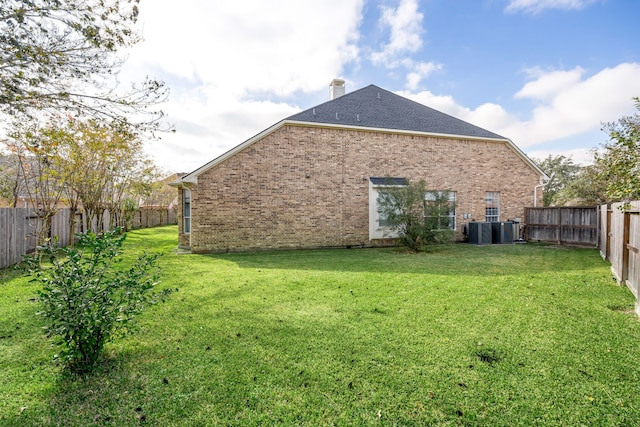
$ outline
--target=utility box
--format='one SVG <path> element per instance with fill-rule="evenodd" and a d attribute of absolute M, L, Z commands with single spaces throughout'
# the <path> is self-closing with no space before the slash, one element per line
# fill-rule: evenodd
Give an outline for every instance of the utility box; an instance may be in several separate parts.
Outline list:
<path fill-rule="evenodd" d="M 492 242 L 492 228 L 491 223 L 485 222 L 470 222 L 468 225 L 469 229 L 468 242 L 472 244 L 480 245 L 491 244 Z"/>
<path fill-rule="evenodd" d="M 515 223 L 511 222 L 491 222 L 492 236 L 492 243 L 497 244 L 507 244 L 514 243 L 515 229 Z"/>

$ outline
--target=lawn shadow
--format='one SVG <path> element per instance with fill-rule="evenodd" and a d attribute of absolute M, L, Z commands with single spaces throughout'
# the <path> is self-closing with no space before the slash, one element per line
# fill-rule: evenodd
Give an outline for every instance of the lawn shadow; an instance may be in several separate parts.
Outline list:
<path fill-rule="evenodd" d="M 497 245 L 479 246 L 463 244 L 453 244 L 433 247 L 424 252 L 414 253 L 401 248 L 329 249 L 276 251 L 196 255 L 189 255 L 202 262 L 214 259 L 232 262 L 241 268 L 254 269 L 272 269 L 341 272 L 390 273 L 405 274 L 422 274 L 452 276 L 505 276 L 554 272 L 583 271 L 601 268 L 606 264 L 599 256 L 596 250 L 589 248 L 570 248 L 560 251 L 549 250 L 549 246 L 532 244 L 528 245 Z"/>
<path fill-rule="evenodd" d="M 64 372 L 57 380 L 49 403 L 50 407 L 50 412 L 53 418 L 64 417 L 78 425 L 120 425 L 124 419 L 128 419 L 127 424 L 133 424 L 137 417 L 139 421 L 140 414 L 136 411 L 131 398 L 135 391 L 144 388 L 142 377 L 131 372 L 129 367 L 134 356 L 131 352 L 121 352 L 108 354 L 100 365 L 90 374 L 80 375 Z"/>

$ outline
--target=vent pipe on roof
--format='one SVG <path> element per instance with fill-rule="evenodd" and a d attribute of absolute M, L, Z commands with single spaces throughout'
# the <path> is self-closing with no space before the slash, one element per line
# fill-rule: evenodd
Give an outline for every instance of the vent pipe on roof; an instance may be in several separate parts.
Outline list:
<path fill-rule="evenodd" d="M 330 95 L 329 93 L 330 100 L 333 100 L 345 94 L 345 81 L 341 79 L 335 79 L 329 84 L 330 90 Z"/>

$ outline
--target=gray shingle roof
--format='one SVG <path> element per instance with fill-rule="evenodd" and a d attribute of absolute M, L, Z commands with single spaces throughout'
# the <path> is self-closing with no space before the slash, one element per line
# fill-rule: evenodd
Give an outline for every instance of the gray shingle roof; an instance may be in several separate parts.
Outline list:
<path fill-rule="evenodd" d="M 368 86 L 288 117 L 287 120 L 315 123 L 372 128 L 400 130 L 495 139 L 507 139 L 501 136 L 393 93 L 374 85 Z"/>

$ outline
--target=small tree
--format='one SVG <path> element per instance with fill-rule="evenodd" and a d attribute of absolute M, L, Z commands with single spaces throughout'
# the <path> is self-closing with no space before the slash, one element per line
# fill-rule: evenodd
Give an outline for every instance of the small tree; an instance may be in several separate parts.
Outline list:
<path fill-rule="evenodd" d="M 14 153 L 4 155 L 0 154 L 0 199 L 4 199 L 10 207 L 16 208 L 20 196 L 25 192 L 24 181 L 21 177 L 21 170 L 18 156 Z"/>
<path fill-rule="evenodd" d="M 60 149 L 59 163 L 61 170 L 68 171 L 65 181 L 67 200 L 72 207 L 82 204 L 90 229 L 95 232 L 103 231 L 103 219 L 106 211 L 110 216 L 109 225 L 126 226 L 128 218 L 131 214 L 130 208 L 140 196 L 149 193 L 148 189 L 156 178 L 153 164 L 144 152 L 144 141 L 136 134 L 116 123 L 104 123 L 96 121 L 69 117 L 55 122 L 55 127 L 64 138 L 58 138 L 65 143 Z"/>
<path fill-rule="evenodd" d="M 453 231 L 449 229 L 448 213 L 453 207 L 449 199 L 448 191 L 439 193 L 435 200 L 426 203 L 425 197 L 427 193 L 425 180 L 421 180 L 415 183 L 408 182 L 403 186 L 388 186 L 379 190 L 378 207 L 379 214 L 385 219 L 389 227 L 398 233 L 399 243 L 416 252 L 421 250 L 424 245 L 450 241 L 453 236 Z"/>
<path fill-rule="evenodd" d="M 36 231 L 38 245 L 43 245 L 46 239 L 50 237 L 52 220 L 58 209 L 64 193 L 66 177 L 66 171 L 60 168 L 58 160 L 60 156 L 60 148 L 63 144 L 64 138 L 58 130 L 49 124 L 41 126 L 28 122 L 24 123 L 14 122 L 11 131 L 11 139 L 5 141 L 6 146 L 17 158 L 19 167 L 18 174 L 24 192 L 28 200 L 28 204 L 36 210 L 36 214 L 39 219 Z"/>
<path fill-rule="evenodd" d="M 125 234 L 118 235 L 119 230 L 115 229 L 99 235 L 89 233 L 80 236 L 79 245 L 73 248 L 61 249 L 59 254 L 50 244 L 37 257 L 27 258 L 28 271 L 42 288 L 38 293 L 42 309 L 40 313 L 47 322 L 45 329 L 47 336 L 52 337 L 61 350 L 58 356 L 73 373 L 88 373 L 95 367 L 102 357 L 104 346 L 116 336 L 131 333 L 135 324 L 135 317 L 147 306 L 167 296 L 172 291 L 152 292 L 157 283 L 156 254 L 142 254 L 129 269 L 117 269 L 114 264 L 120 254 Z M 51 264 L 41 263 L 43 257 Z"/>

